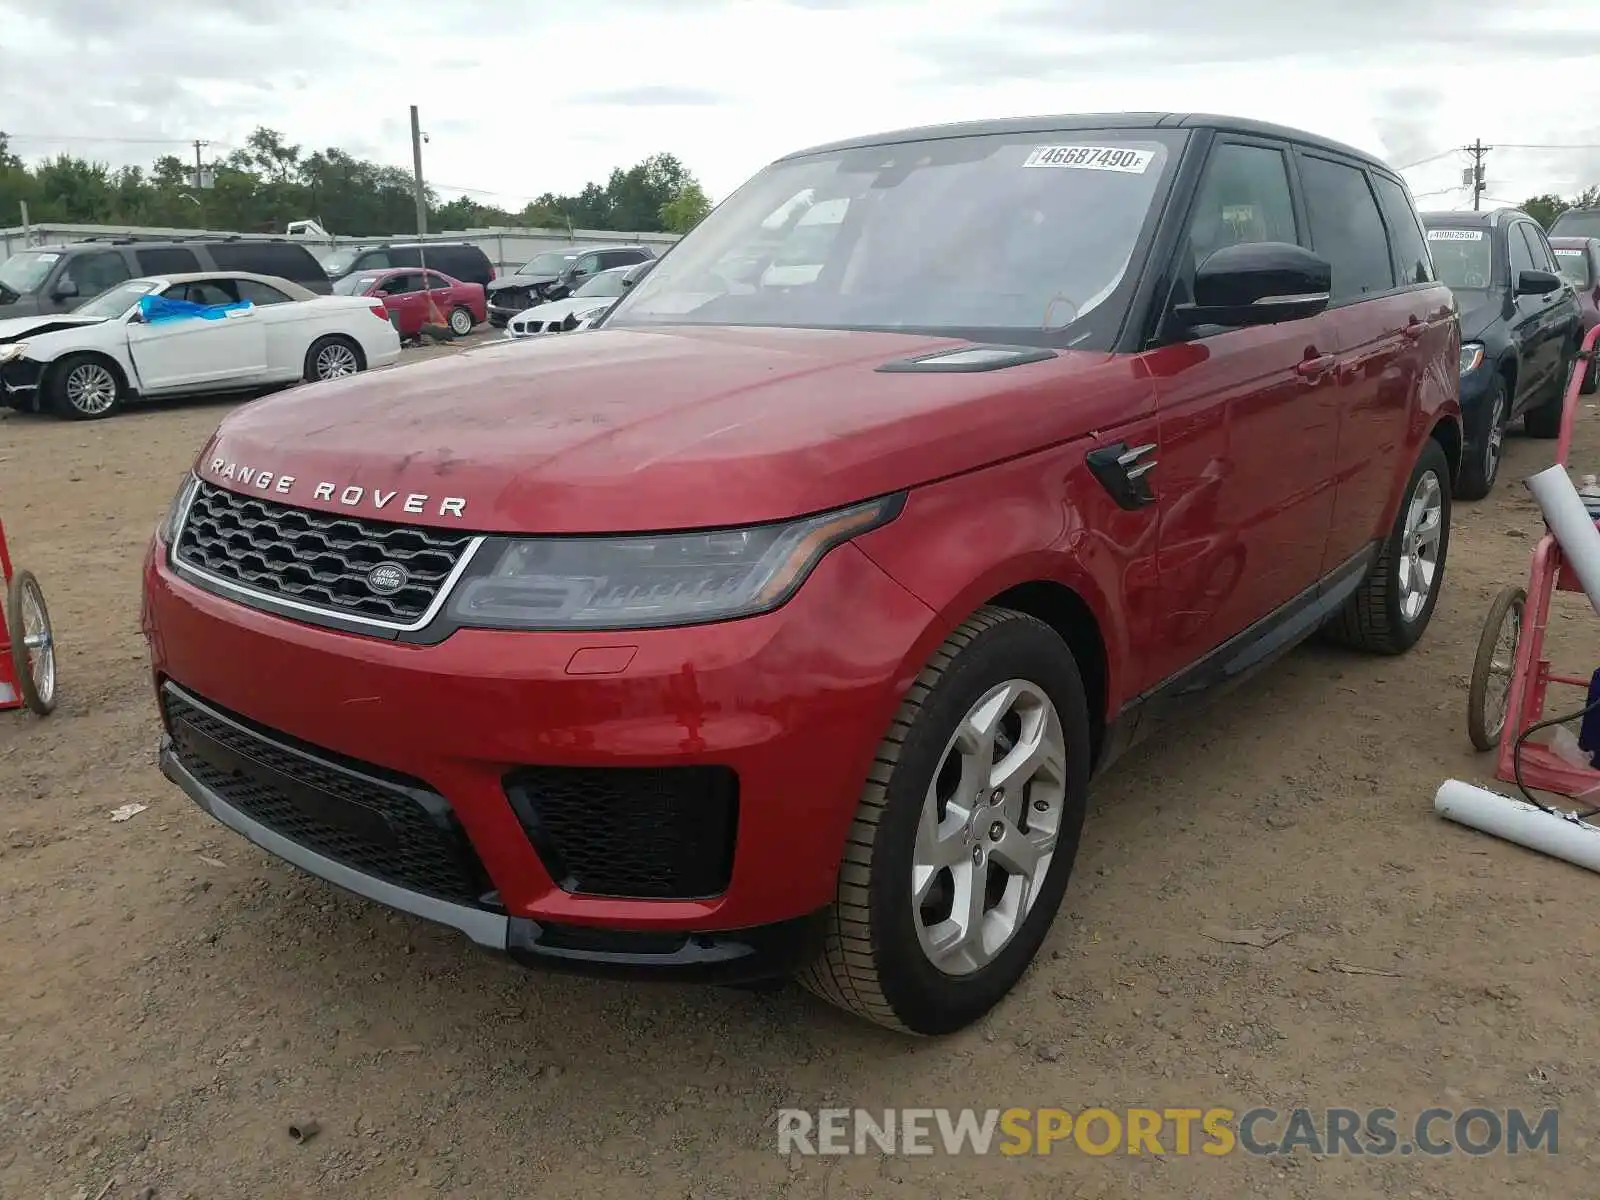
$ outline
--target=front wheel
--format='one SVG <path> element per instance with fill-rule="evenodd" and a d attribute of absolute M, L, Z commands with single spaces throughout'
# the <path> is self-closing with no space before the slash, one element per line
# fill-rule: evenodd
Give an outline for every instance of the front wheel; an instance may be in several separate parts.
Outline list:
<path fill-rule="evenodd" d="M 327 335 L 316 340 L 307 351 L 304 366 L 304 377 L 307 382 L 323 381 L 347 377 L 363 370 L 365 366 L 359 347 L 349 338 L 339 335 Z"/>
<path fill-rule="evenodd" d="M 1521 633 L 1526 597 L 1525 589 L 1507 585 L 1498 595 L 1482 628 L 1469 688 L 1468 707 L 1468 731 L 1470 740 L 1477 750 L 1486 752 L 1498 747 L 1509 713 L 1509 698 Z"/>
<path fill-rule="evenodd" d="M 1489 393 L 1482 400 L 1480 423 L 1474 438 L 1475 450 L 1462 464 L 1455 488 L 1456 498 L 1472 501 L 1483 499 L 1490 493 L 1496 480 L 1501 462 L 1508 404 L 1504 377 L 1496 375 L 1492 382 Z"/>
<path fill-rule="evenodd" d="M 60 415 L 79 420 L 103 419 L 116 413 L 123 403 L 123 389 L 120 373 L 106 360 L 91 354 L 71 355 L 55 367 L 50 377 L 50 395 L 53 407 Z"/>
<path fill-rule="evenodd" d="M 1393 524 L 1370 574 L 1327 629 L 1334 640 L 1371 653 L 1394 655 L 1407 651 L 1417 642 L 1430 621 L 1442 586 L 1449 543 L 1451 509 L 1449 464 L 1439 443 L 1429 438 L 1415 464 Z"/>
<path fill-rule="evenodd" d="M 1088 789 L 1090 741 L 1088 708 L 1079 669 L 1067 644 L 1047 624 L 1017 611 L 989 607 L 978 611 L 951 634 L 911 686 L 877 755 L 847 838 L 824 954 L 800 977 L 803 984 L 822 997 L 878 1024 L 912 1034 L 937 1035 L 961 1029 L 984 1015 L 1011 990 L 1036 955 L 1061 903 L 1078 849 Z"/>

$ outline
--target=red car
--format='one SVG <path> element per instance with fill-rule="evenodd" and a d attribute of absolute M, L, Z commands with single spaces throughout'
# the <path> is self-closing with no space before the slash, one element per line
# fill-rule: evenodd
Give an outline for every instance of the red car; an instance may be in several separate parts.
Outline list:
<path fill-rule="evenodd" d="M 1575 289 L 1585 334 L 1600 322 L 1600 237 L 1551 237 L 1550 243 L 1562 275 Z M 1581 387 L 1582 393 L 1593 394 L 1600 383 L 1600 369 L 1593 363 L 1586 365 L 1580 362 L 1577 369 L 1586 370 Z"/>
<path fill-rule="evenodd" d="M 371 899 L 448 925 L 529 965 L 734 982 L 796 973 L 819 994 L 883 1025 L 929 1035 L 967 1026 L 1007 994 L 1040 948 L 1068 886 L 1091 779 L 1138 740 L 1178 733 L 1192 709 L 1320 630 L 1368 652 L 1399 654 L 1422 636 L 1442 588 L 1460 447 L 1458 323 L 1400 176 L 1363 152 L 1278 126 L 1215 118 L 1123 115 L 949 125 L 842 142 L 778 160 L 718 207 L 583 336 L 507 342 L 391 374 L 271 398 L 232 412 L 203 450 L 147 555 L 142 615 L 164 727 L 162 770 L 212 816 L 286 861 Z"/>
<path fill-rule="evenodd" d="M 381 298 L 402 339 L 419 340 L 424 325 L 447 325 L 456 336 L 466 336 L 474 326 L 487 320 L 485 288 L 480 284 L 460 281 L 437 271 L 402 268 L 354 272 L 333 283 L 334 294 Z"/>

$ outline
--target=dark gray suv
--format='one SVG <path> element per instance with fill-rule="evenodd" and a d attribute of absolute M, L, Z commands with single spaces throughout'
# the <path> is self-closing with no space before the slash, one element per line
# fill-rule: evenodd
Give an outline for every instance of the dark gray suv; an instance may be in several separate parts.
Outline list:
<path fill-rule="evenodd" d="M 0 266 L 0 319 L 65 312 L 132 278 L 153 275 L 243 271 L 284 278 L 320 294 L 331 294 L 331 282 L 313 255 L 301 244 L 281 239 L 255 240 L 233 237 L 168 241 L 142 241 L 130 238 L 92 239 L 76 243 L 27 249 L 11 255 Z"/>

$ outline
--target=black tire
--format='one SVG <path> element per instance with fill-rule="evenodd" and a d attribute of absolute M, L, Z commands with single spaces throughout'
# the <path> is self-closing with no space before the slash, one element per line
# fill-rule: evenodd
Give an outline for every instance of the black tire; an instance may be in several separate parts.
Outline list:
<path fill-rule="evenodd" d="M 321 336 L 313 342 L 305 354 L 303 376 L 306 382 L 315 382 L 344 377 L 366 370 L 364 355 L 358 343 L 344 335 L 334 334 Z M 336 357 L 342 363 L 353 362 L 353 369 L 335 370 L 331 364 Z"/>
<path fill-rule="evenodd" d="M 1558 386 L 1553 397 L 1537 408 L 1528 410 L 1524 417 L 1524 428 L 1529 437 L 1543 439 L 1552 439 L 1559 436 L 1570 374 L 1577 364 L 1575 346 L 1568 346 L 1563 356 L 1562 366 L 1557 373 Z"/>
<path fill-rule="evenodd" d="M 449 315 L 448 321 L 452 334 L 458 337 L 470 335 L 475 323 L 471 312 L 463 306 L 456 306 Z"/>
<path fill-rule="evenodd" d="M 1461 466 L 1455 487 L 1455 498 L 1472 502 L 1483 499 L 1492 491 L 1503 457 L 1503 437 L 1509 411 L 1507 392 L 1504 377 L 1496 374 L 1489 392 L 1484 398 L 1470 444 L 1473 448 Z"/>
<path fill-rule="evenodd" d="M 1427 440 L 1409 479 L 1391 531 L 1385 539 L 1374 569 L 1326 630 L 1333 640 L 1369 653 L 1395 655 L 1406 652 L 1417 642 L 1429 623 L 1443 585 L 1449 545 L 1451 509 L 1450 468 L 1440 443 Z M 1402 553 L 1408 514 L 1425 480 L 1430 477 L 1439 490 L 1440 529 L 1430 590 L 1418 612 L 1408 617 L 1402 606 L 1401 572 L 1406 556 Z"/>
<path fill-rule="evenodd" d="M 1089 774 L 1090 735 L 1088 709 L 1080 673 L 1069 647 L 1046 623 L 1016 611 L 985 606 L 957 628 L 935 653 L 906 695 L 870 771 L 846 842 L 824 953 L 800 975 L 800 982 L 815 994 L 878 1025 L 917 1035 L 938 1035 L 961 1029 L 981 1017 L 1011 990 L 1036 955 L 1054 919 L 1069 880 L 1083 825 Z M 911 887 L 913 852 L 927 792 L 943 762 L 956 726 L 989 690 L 1012 679 L 1028 681 L 1048 698 L 1060 719 L 1065 751 L 1061 805 L 1054 852 L 1031 908 L 1008 941 L 987 964 L 967 974 L 946 974 L 929 961 L 919 937 Z"/>
<path fill-rule="evenodd" d="M 48 389 L 51 407 L 60 415 L 75 420 L 97 420 L 112 416 L 121 410 L 126 397 L 126 385 L 120 369 L 110 360 L 95 353 L 70 354 L 49 369 Z M 108 403 L 104 399 L 103 388 L 109 384 L 112 390 Z"/>
<path fill-rule="evenodd" d="M 24 569 L 15 570 L 7 590 L 6 607 L 7 636 L 10 643 L 13 670 L 22 701 L 27 708 L 43 718 L 55 709 L 57 693 L 56 658 L 52 641 L 49 647 L 49 675 L 45 688 L 41 690 L 31 668 L 29 651 L 25 643 L 27 634 L 24 616 L 25 603 L 35 608 L 42 622 L 44 635 L 53 638 L 53 629 L 41 589 L 32 573 Z"/>
<path fill-rule="evenodd" d="M 1508 621 L 1515 621 L 1516 635 L 1512 644 L 1512 662 L 1507 665 L 1508 672 L 1514 672 L 1516 646 L 1520 639 L 1526 596 L 1525 590 L 1518 586 L 1506 586 L 1497 596 L 1483 625 L 1470 682 L 1468 702 L 1468 736 L 1477 751 L 1486 752 L 1497 748 L 1508 713 L 1502 715 L 1498 721 L 1491 721 L 1488 712 L 1489 689 L 1496 673 L 1494 658 Z"/>
<path fill-rule="evenodd" d="M 1580 388 L 1580 394 L 1589 395 L 1594 394 L 1600 385 L 1600 364 L 1593 359 L 1586 361 L 1580 360 L 1577 369 L 1584 371 Z"/>

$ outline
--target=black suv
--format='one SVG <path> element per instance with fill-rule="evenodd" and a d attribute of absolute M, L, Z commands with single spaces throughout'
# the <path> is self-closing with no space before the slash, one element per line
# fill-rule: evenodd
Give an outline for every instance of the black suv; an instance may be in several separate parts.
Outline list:
<path fill-rule="evenodd" d="M 1600 208 L 1587 208 L 1585 209 L 1569 209 L 1560 214 L 1550 228 L 1549 237 L 1579 237 L 1600 238 Z"/>
<path fill-rule="evenodd" d="M 399 267 L 428 267 L 464 283 L 477 283 L 487 288 L 496 275 L 495 267 L 482 248 L 467 242 L 431 242 L 389 243 L 369 247 L 336 249 L 323 257 L 321 265 L 331 279 L 337 280 L 359 271 L 371 271 Z"/>
<path fill-rule="evenodd" d="M 606 270 L 653 261 L 656 256 L 652 248 L 638 244 L 609 246 L 573 246 L 542 252 L 509 276 L 496 282 L 487 289 L 488 315 L 492 325 L 503 328 L 512 316 L 535 304 L 562 298 L 594 275 Z"/>
<path fill-rule="evenodd" d="M 12 255 L 0 266 L 0 318 L 35 316 L 67 311 L 126 281 L 140 276 L 241 271 L 283 278 L 323 295 L 331 293 L 331 282 L 315 258 L 302 244 L 282 239 L 247 239 L 236 236 L 149 241 L 131 238 L 91 239 L 76 243 L 28 249 Z"/>
<path fill-rule="evenodd" d="M 1467 441 L 1455 494 L 1462 499 L 1480 499 L 1491 491 L 1500 466 L 1502 440 L 1506 426 L 1520 415 L 1529 436 L 1549 439 L 1558 436 L 1565 385 L 1581 339 L 1581 316 L 1574 292 L 1562 276 L 1544 231 L 1529 215 L 1515 208 L 1484 212 L 1432 212 L 1422 214 L 1436 273 L 1456 294 L 1461 326 L 1460 398 Z"/>

